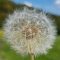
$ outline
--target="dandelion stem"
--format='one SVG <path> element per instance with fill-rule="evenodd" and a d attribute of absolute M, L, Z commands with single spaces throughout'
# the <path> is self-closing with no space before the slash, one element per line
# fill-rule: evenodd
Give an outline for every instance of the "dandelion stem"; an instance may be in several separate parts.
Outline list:
<path fill-rule="evenodd" d="M 31 60 L 34 60 L 34 54 L 31 53 Z"/>

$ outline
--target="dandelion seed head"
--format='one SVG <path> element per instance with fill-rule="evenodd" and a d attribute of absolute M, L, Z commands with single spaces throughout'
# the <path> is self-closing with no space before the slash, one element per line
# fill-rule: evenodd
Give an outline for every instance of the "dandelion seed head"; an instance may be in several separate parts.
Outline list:
<path fill-rule="evenodd" d="M 18 10 L 14 11 L 14 13 L 8 16 L 8 19 L 7 17 L 6 22 L 3 27 L 4 29 L 4 34 L 6 37 L 7 38 L 7 42 L 11 44 L 11 46 L 15 51 L 16 49 L 16 52 L 21 54 L 22 55 L 29 55 L 27 54 L 32 53 L 36 56 L 42 54 L 46 54 L 49 49 L 52 48 L 53 42 L 55 41 L 56 29 L 54 25 L 53 24 L 53 23 L 51 19 L 47 17 L 45 13 L 40 13 L 42 12 L 37 13 L 35 9 L 34 10 L 30 10 L 25 8 L 24 9 L 23 11 Z"/>

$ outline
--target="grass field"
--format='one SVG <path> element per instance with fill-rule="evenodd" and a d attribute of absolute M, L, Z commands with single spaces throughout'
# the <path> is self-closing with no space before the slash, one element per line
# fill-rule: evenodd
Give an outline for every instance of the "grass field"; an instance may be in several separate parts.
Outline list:
<path fill-rule="evenodd" d="M 11 50 L 10 45 L 3 41 L 2 33 L 3 33 L 1 29 L 0 32 L 0 60 L 30 60 L 30 57 L 29 56 L 25 57 L 23 57 L 18 54 L 12 49 Z M 56 40 L 53 46 L 52 45 L 53 48 L 49 50 L 49 51 L 46 55 L 42 55 L 38 57 L 35 57 L 35 60 L 60 60 L 60 36 L 57 36 Z"/>

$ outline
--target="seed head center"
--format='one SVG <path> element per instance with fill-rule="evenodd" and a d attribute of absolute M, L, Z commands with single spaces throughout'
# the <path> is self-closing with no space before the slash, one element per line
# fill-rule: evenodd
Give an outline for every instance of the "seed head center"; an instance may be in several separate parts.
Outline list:
<path fill-rule="evenodd" d="M 24 26 L 24 29 L 22 31 L 23 36 L 27 37 L 26 38 L 26 39 L 30 39 L 35 38 L 38 32 L 38 28 L 34 26 L 28 25 Z"/>

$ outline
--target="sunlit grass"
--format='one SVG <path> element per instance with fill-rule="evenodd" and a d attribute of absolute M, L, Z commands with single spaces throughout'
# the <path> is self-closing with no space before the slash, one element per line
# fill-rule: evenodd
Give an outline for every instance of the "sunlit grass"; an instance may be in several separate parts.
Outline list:
<path fill-rule="evenodd" d="M 0 36 L 1 34 L 2 36 L 3 32 L 0 28 Z"/>
<path fill-rule="evenodd" d="M 12 50 L 9 44 L 5 41 L 3 41 L 3 36 L 2 38 L 3 32 L 4 31 L 0 30 L 0 60 L 30 60 L 30 59 L 29 55 L 28 57 L 24 57 L 23 59 L 22 55 L 21 57 L 19 53 L 18 55 L 13 49 Z M 60 60 L 60 36 L 57 36 L 56 40 L 52 48 L 52 50 L 51 48 L 45 56 L 44 54 L 38 57 L 35 57 L 35 60 Z"/>

